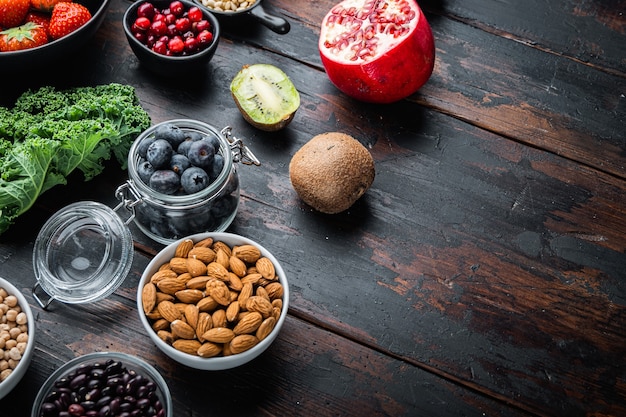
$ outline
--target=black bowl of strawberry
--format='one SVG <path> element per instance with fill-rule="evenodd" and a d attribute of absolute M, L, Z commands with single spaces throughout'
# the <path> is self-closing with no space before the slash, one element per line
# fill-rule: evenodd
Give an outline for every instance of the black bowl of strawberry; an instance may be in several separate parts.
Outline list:
<path fill-rule="evenodd" d="M 0 17 L 0 72 L 20 73 L 29 69 L 41 71 L 42 67 L 59 61 L 63 58 L 75 53 L 86 44 L 98 30 L 106 16 L 111 0 L 74 0 L 69 5 L 67 1 L 55 0 L 0 0 L 9 4 L 13 8 L 11 13 Z M 57 3 L 63 3 L 56 7 Z M 28 32 L 28 36 L 22 35 Z"/>
<path fill-rule="evenodd" d="M 189 0 L 139 0 L 130 6 L 125 13 L 123 21 L 124 30 L 130 46 L 142 65 L 152 72 L 164 76 L 174 76 L 204 70 L 218 47 L 220 32 L 219 24 L 215 16 L 200 7 Z"/>

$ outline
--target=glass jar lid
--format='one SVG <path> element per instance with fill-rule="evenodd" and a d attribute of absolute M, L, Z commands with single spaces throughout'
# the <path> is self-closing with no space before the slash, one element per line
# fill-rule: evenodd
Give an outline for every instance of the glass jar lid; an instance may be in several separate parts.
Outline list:
<path fill-rule="evenodd" d="M 133 242 L 130 230 L 113 209 L 100 203 L 87 201 L 70 204 L 53 215 L 42 227 L 36 240 L 33 253 L 33 263 L 37 282 L 33 289 L 33 296 L 44 309 L 55 299 L 65 303 L 75 304 L 92 302 L 107 297 L 119 287 L 126 277 L 131 267 L 133 256 Z M 38 286 L 49 296 L 48 300 L 41 299 L 37 294 Z"/>

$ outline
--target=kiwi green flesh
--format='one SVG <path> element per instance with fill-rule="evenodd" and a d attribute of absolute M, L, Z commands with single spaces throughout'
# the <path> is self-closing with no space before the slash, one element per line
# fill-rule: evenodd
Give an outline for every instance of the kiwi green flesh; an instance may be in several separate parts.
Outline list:
<path fill-rule="evenodd" d="M 292 82 L 284 72 L 275 66 L 267 64 L 254 64 L 256 65 L 245 66 L 235 77 L 231 82 L 230 89 L 236 104 L 246 120 L 255 126 L 269 130 L 275 130 L 283 127 L 291 121 L 300 104 L 299 94 Z"/>

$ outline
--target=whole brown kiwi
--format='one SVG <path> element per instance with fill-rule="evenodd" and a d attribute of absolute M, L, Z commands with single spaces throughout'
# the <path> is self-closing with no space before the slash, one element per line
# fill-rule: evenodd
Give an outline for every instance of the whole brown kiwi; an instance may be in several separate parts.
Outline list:
<path fill-rule="evenodd" d="M 374 181 L 375 173 L 375 166 L 374 161 L 370 153 L 360 142 L 349 135 L 338 132 L 327 132 L 314 137 L 297 151 L 293 156 L 289 165 L 290 179 L 293 187 L 302 200 L 317 211 L 328 214 L 335 214 L 346 210 L 354 204 L 369 188 Z"/>

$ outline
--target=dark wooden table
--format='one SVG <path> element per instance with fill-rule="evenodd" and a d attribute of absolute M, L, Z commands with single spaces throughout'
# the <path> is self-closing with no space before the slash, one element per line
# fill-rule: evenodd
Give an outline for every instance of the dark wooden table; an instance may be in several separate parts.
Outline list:
<path fill-rule="evenodd" d="M 111 350 L 135 354 L 155 365 L 171 386 L 177 416 L 343 416 L 625 416 L 626 407 L 626 4 L 623 0 L 510 2 L 469 0 L 422 1 L 435 37 L 437 56 L 434 74 L 420 92 L 392 106 L 357 103 L 338 92 L 326 78 L 316 49 L 320 21 L 334 1 L 265 0 L 266 9 L 289 19 L 292 31 L 282 36 L 254 23 L 229 26 L 209 67 L 201 76 L 164 80 L 145 70 L 128 47 L 120 23 L 128 1 L 114 0 L 104 23 L 93 40 L 51 74 L 44 67 L 0 86 L 1 104 L 8 107 L 25 89 L 45 85 L 65 87 L 117 82 L 133 85 L 154 123 L 180 117 L 203 120 L 219 127 L 231 125 L 262 161 L 262 167 L 240 166 L 242 197 L 239 213 L 229 230 L 261 242 L 281 260 L 290 280 L 292 295 L 288 318 L 280 336 L 261 357 L 238 369 L 220 372 L 200 372 L 172 362 L 151 343 L 140 323 L 135 305 L 136 285 L 144 267 L 161 247 L 134 230 L 136 255 L 131 272 L 120 289 L 101 303 L 77 306 L 57 303 L 42 311 L 29 293 L 35 282 L 31 258 L 34 240 L 41 225 L 53 212 L 74 201 L 95 200 L 114 206 L 114 189 L 126 179 L 126 172 L 113 165 L 89 184 L 79 180 L 50 191 L 0 239 L 0 275 L 22 288 L 35 312 L 38 335 L 34 359 L 24 379 L 0 404 L 0 416 L 25 416 L 42 382 L 62 363 L 84 353 Z M 293 153 L 314 135 L 327 131 L 346 131 L 368 146 L 376 162 L 377 177 L 369 192 L 347 212 L 332 216 L 314 213 L 298 199 L 288 180 L 288 164 Z M 284 69 L 299 89 L 303 103 L 290 127 L 278 133 L 262 133 L 243 121 L 228 91 L 228 83 L 243 64 L 270 62 Z"/>

